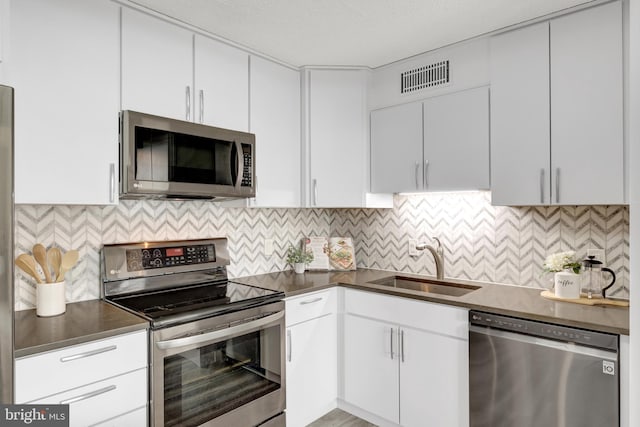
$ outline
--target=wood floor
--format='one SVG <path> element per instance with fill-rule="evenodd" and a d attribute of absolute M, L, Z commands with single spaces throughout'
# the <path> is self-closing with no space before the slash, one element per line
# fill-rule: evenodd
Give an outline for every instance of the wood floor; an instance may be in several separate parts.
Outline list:
<path fill-rule="evenodd" d="M 376 427 L 376 426 L 357 417 L 339 409 L 335 409 L 307 426 L 308 427 Z"/>

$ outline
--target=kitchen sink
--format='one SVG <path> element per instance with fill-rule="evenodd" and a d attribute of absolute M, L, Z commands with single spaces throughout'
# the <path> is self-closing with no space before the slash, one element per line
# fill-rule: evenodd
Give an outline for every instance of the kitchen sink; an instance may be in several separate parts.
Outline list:
<path fill-rule="evenodd" d="M 380 285 L 423 292 L 457 297 L 465 295 L 480 288 L 480 286 L 469 285 L 449 282 L 436 281 L 427 279 L 422 279 L 400 276 L 392 276 L 372 281 L 369 283 Z"/>

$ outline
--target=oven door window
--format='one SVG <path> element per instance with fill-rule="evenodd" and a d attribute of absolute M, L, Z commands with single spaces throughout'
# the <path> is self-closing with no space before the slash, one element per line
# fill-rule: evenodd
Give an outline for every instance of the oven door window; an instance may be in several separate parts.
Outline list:
<path fill-rule="evenodd" d="M 164 426 L 197 426 L 281 388 L 281 371 L 280 324 L 268 328 L 169 356 L 164 358 Z"/>

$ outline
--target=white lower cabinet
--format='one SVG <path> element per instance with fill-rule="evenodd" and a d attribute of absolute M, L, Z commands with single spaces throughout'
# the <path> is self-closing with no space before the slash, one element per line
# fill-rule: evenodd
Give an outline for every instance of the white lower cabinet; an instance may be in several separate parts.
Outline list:
<path fill-rule="evenodd" d="M 347 402 L 385 419 L 398 423 L 399 413 L 399 401 L 398 397 L 399 383 L 399 366 L 398 361 L 392 353 L 393 342 L 398 328 L 388 323 L 346 314 L 344 320 L 344 364 L 343 368 L 345 388 L 344 397 Z"/>
<path fill-rule="evenodd" d="M 468 341 L 467 310 L 459 308 L 346 289 L 345 296 L 343 374 L 343 399 L 348 409 L 355 408 L 357 415 L 377 424 L 411 426 L 468 426 Z"/>
<path fill-rule="evenodd" d="M 307 425 L 336 407 L 337 387 L 337 340 L 336 288 L 286 300 L 287 341 L 286 346 L 286 421 L 288 427 L 302 427 Z"/>
<path fill-rule="evenodd" d="M 630 374 L 629 370 L 630 366 L 630 335 L 620 335 L 620 342 L 619 357 L 620 363 L 619 367 L 620 389 L 620 427 L 631 427 L 630 418 Z"/>
<path fill-rule="evenodd" d="M 43 398 L 31 403 L 44 404 L 69 404 L 69 411 L 70 425 L 82 427 L 101 423 L 112 418 L 120 418 L 119 413 L 137 409 L 146 409 L 147 399 L 147 371 L 145 367 L 135 371 L 61 393 Z M 142 427 L 144 424 L 136 424 Z"/>
<path fill-rule="evenodd" d="M 15 362 L 15 403 L 52 404 L 69 404 L 71 426 L 110 425 L 145 426 L 147 422 L 148 384 L 147 363 L 148 365 L 147 331 L 144 330 L 48 352 L 20 358 Z"/>

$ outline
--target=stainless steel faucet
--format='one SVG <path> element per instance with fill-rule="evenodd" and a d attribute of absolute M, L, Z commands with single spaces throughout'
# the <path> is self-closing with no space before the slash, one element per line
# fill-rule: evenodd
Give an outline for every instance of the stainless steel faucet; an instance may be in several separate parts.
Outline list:
<path fill-rule="evenodd" d="M 439 281 L 444 279 L 444 252 L 443 247 L 440 240 L 434 237 L 433 240 L 437 241 L 437 247 L 435 248 L 432 246 L 425 243 L 420 243 L 416 245 L 416 249 L 421 251 L 427 249 L 432 255 L 434 259 L 436 267 L 436 277 Z"/>

